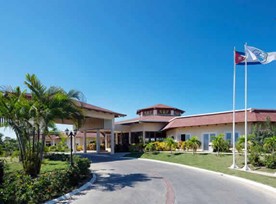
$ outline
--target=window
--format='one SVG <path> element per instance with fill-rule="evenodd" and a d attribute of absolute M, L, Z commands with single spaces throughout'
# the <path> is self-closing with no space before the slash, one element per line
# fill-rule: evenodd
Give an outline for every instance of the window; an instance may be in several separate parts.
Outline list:
<path fill-rule="evenodd" d="M 214 139 L 215 136 L 216 138 L 216 134 L 214 133 L 210 133 L 210 141 L 211 143 Z"/>
<path fill-rule="evenodd" d="M 143 114 L 144 116 L 153 115 L 153 110 L 147 110 L 149 111 L 144 111 Z"/>
<path fill-rule="evenodd" d="M 190 139 L 191 138 L 191 134 L 181 134 L 181 141 L 186 141 Z"/>
<path fill-rule="evenodd" d="M 225 139 L 230 142 L 229 143 L 231 146 L 232 144 L 232 133 L 231 132 L 227 132 L 225 135 Z M 235 134 L 235 141 L 237 144 L 237 140 L 239 139 L 239 134 L 237 131 Z"/>
<path fill-rule="evenodd" d="M 160 115 L 170 115 L 171 111 L 172 110 L 166 109 L 159 109 L 158 111 L 157 109 L 157 114 Z"/>

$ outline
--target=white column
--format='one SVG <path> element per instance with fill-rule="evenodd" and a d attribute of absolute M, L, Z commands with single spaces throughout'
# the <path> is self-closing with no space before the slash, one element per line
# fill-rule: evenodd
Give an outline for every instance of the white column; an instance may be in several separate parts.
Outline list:
<path fill-rule="evenodd" d="M 111 154 L 114 154 L 115 152 L 115 148 L 114 141 L 115 143 L 114 138 L 114 117 L 111 121 Z"/>
<path fill-rule="evenodd" d="M 55 146 L 55 140 L 54 138 L 52 145 Z"/>
<path fill-rule="evenodd" d="M 131 130 L 129 133 L 129 144 L 131 144 Z"/>
<path fill-rule="evenodd" d="M 96 152 L 99 153 L 100 153 L 100 131 L 98 128 L 97 132 L 96 145 Z"/>
<path fill-rule="evenodd" d="M 87 137 L 86 133 L 87 133 L 85 129 L 84 133 L 83 142 L 83 153 L 87 153 L 87 148 L 86 145 L 87 147 L 86 140 L 86 135 Z"/>
<path fill-rule="evenodd" d="M 105 134 L 105 150 L 107 150 L 108 146 L 108 134 Z"/>
<path fill-rule="evenodd" d="M 143 144 L 145 144 L 145 131 L 143 131 Z"/>

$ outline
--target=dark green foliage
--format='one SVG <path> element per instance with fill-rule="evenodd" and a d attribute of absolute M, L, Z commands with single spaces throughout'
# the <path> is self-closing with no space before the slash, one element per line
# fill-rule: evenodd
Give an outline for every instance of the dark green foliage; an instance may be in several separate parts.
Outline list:
<path fill-rule="evenodd" d="M 213 150 L 215 153 L 216 151 L 218 155 L 219 153 L 220 152 L 228 152 L 229 150 L 229 142 L 224 139 L 224 135 L 222 134 L 217 135 L 219 136 L 215 136 L 211 139 L 213 139 L 212 142 Z"/>
<path fill-rule="evenodd" d="M 276 126 L 273 122 L 272 124 L 269 117 L 268 116 L 265 123 L 260 123 L 253 125 L 252 132 L 252 137 L 250 139 L 252 143 L 257 144 L 263 146 L 265 142 L 265 139 L 273 136 L 276 135 Z"/>
<path fill-rule="evenodd" d="M 22 171 L 17 172 L 6 175 L 5 174 L 3 186 L 0 189 L 0 202 L 7 203 L 17 203 L 21 204 L 28 203 L 41 203 L 54 198 L 62 195 L 72 190 L 78 186 L 82 181 L 89 177 L 90 173 L 89 166 L 90 168 L 90 161 L 86 158 L 73 157 L 75 162 L 73 167 L 68 166 L 66 170 L 57 170 L 53 172 L 49 172 L 44 174 L 40 174 L 37 178 L 31 178 L 31 176 L 26 174 Z"/>
<path fill-rule="evenodd" d="M 152 142 L 151 142 L 147 144 L 145 148 L 145 151 L 149 152 L 156 151 L 156 143 Z"/>
<path fill-rule="evenodd" d="M 276 169 L 276 153 L 273 154 L 269 155 L 266 155 L 265 158 L 265 166 L 268 168 Z"/>
<path fill-rule="evenodd" d="M 131 144 L 129 147 L 129 151 L 132 152 L 142 152 L 144 147 L 145 146 L 141 143 L 137 143 L 139 144 Z"/>
<path fill-rule="evenodd" d="M 75 156 L 73 157 L 74 165 L 75 166 L 78 168 L 80 177 L 81 179 L 87 176 L 90 172 L 89 168 L 90 168 L 91 161 L 87 158 L 82 158 L 78 156 Z"/>
<path fill-rule="evenodd" d="M 4 175 L 4 161 L 2 160 L 0 160 L 0 186 L 2 184 Z"/>
<path fill-rule="evenodd" d="M 46 154 L 44 158 L 47 159 L 54 161 L 69 161 L 70 155 L 68 154 L 48 154 L 47 156 Z"/>

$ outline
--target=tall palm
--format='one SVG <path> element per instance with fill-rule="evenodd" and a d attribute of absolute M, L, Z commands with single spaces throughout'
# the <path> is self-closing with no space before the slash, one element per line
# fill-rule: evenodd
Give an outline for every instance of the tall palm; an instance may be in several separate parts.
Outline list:
<path fill-rule="evenodd" d="M 39 174 L 44 151 L 45 141 L 45 137 L 49 132 L 49 127 L 54 123 L 55 119 L 68 119 L 73 121 L 77 127 L 81 124 L 83 117 L 80 107 L 77 104 L 78 96 L 82 96 L 78 91 L 71 91 L 67 94 L 63 89 L 56 87 L 51 87 L 48 89 L 41 83 L 35 75 L 27 74 L 25 83 L 30 90 L 30 95 L 27 94 L 21 91 L 19 87 L 15 89 L 10 89 L 0 93 L 0 118 L 4 118 L 3 126 L 9 126 L 14 130 L 19 142 L 20 154 L 25 172 L 35 178 Z"/>
<path fill-rule="evenodd" d="M 74 121 L 75 126 L 79 127 L 82 121 L 83 117 L 80 107 L 76 103 L 77 100 L 81 99 L 82 95 L 80 92 L 72 90 L 67 93 L 61 88 L 52 86 L 48 89 L 40 82 L 38 78 L 34 75 L 27 74 L 25 83 L 31 91 L 31 113 L 36 131 L 38 145 L 40 145 L 40 149 L 39 156 L 41 161 L 43 157 L 44 148 L 45 144 L 45 138 L 49 133 L 49 126 L 53 124 L 56 118 L 62 120 L 69 119 Z M 41 138 L 41 143 L 39 142 Z"/>
<path fill-rule="evenodd" d="M 10 87 L 2 87 L 0 94 L 0 109 L 1 127 L 10 127 L 15 133 L 17 137 L 19 145 L 20 153 L 20 159 L 22 160 L 25 158 L 26 152 L 25 153 L 26 147 L 26 142 L 29 138 L 28 137 L 31 125 L 29 123 L 30 115 L 29 117 L 28 111 L 30 106 L 29 105 L 25 96 L 25 92 L 22 92 L 20 88 L 16 86 L 15 90 Z"/>

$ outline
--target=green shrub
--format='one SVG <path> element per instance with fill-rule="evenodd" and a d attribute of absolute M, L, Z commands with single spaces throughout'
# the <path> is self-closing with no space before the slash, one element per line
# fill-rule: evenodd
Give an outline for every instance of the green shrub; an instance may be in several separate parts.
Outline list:
<path fill-rule="evenodd" d="M 273 154 L 269 155 L 266 155 L 265 158 L 265 162 L 264 160 L 265 165 L 267 168 L 276 169 L 276 153 Z"/>
<path fill-rule="evenodd" d="M 89 170 L 91 162 L 90 161 L 88 158 L 82 158 L 78 156 L 75 156 L 73 157 L 74 165 L 78 168 L 81 179 L 88 176 L 90 174 L 90 170 Z"/>
<path fill-rule="evenodd" d="M 45 155 L 44 158 L 47 159 L 54 161 L 69 161 L 70 155 L 66 154 L 47 154 L 49 155 Z"/>
<path fill-rule="evenodd" d="M 56 146 L 50 146 L 49 148 L 49 152 L 55 152 L 56 150 Z"/>
<path fill-rule="evenodd" d="M 156 151 L 156 143 L 155 142 L 151 142 L 147 144 L 144 150 L 148 152 Z"/>
<path fill-rule="evenodd" d="M 262 159 L 261 161 L 262 151 L 262 147 L 256 144 L 256 145 L 253 146 L 253 144 L 250 148 L 250 153 L 248 158 L 251 165 L 252 164 L 254 166 L 262 166 L 264 165 Z"/>
<path fill-rule="evenodd" d="M 131 144 L 129 147 L 129 151 L 132 152 L 142 152 L 143 150 L 144 145 L 141 143 L 137 143 L 139 144 Z"/>
<path fill-rule="evenodd" d="M 0 160 L 0 186 L 3 182 L 4 172 L 4 161 L 2 160 Z"/>
<path fill-rule="evenodd" d="M 68 168 L 64 170 L 57 170 L 53 172 L 49 172 L 44 174 L 40 174 L 37 178 L 32 179 L 29 175 L 25 175 L 23 171 L 14 172 L 4 176 L 4 180 L 3 184 L 0 188 L 0 203 L 17 203 L 21 204 L 26 203 L 41 203 L 59 196 L 64 194 L 72 190 L 78 186 L 80 182 L 87 178 L 90 174 L 89 168 L 90 166 L 90 161 L 86 158 L 73 157 L 75 162 L 73 167 L 68 166 Z"/>

